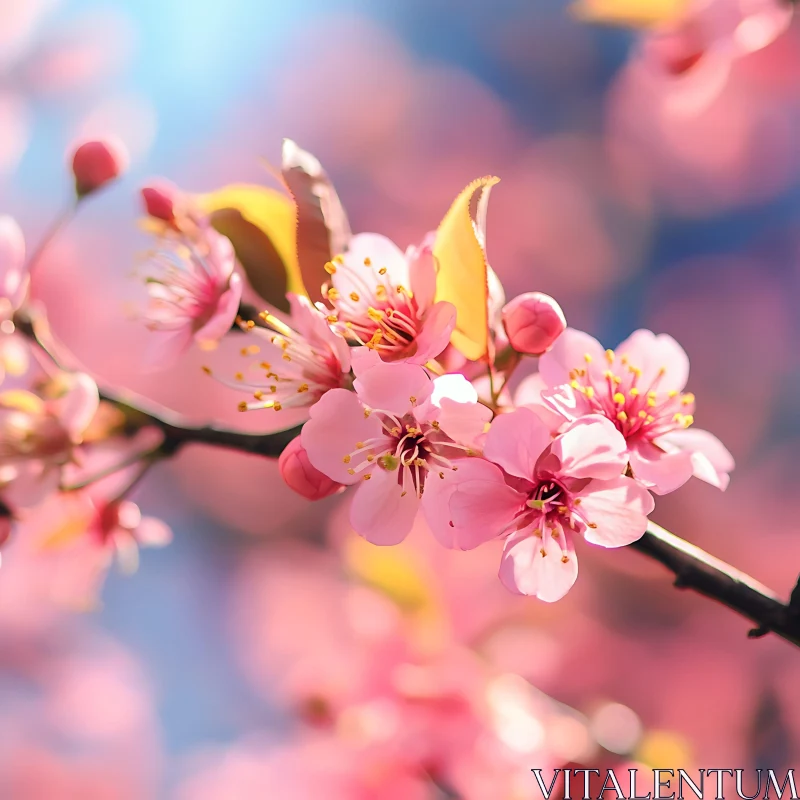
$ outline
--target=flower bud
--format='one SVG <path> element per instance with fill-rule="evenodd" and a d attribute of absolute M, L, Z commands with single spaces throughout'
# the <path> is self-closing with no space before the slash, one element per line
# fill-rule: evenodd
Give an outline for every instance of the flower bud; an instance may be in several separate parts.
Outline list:
<path fill-rule="evenodd" d="M 74 152 L 72 159 L 72 170 L 75 178 L 76 194 L 81 198 L 95 191 L 116 178 L 126 169 L 128 160 L 127 152 L 123 144 L 115 139 L 85 141 Z"/>
<path fill-rule="evenodd" d="M 141 193 L 146 212 L 149 216 L 171 224 L 175 222 L 175 202 L 177 191 L 176 187 L 168 181 L 159 180 L 143 187 Z"/>
<path fill-rule="evenodd" d="M 513 298 L 502 310 L 502 321 L 511 346 L 518 352 L 531 355 L 540 355 L 548 350 L 566 327 L 565 317 L 558 303 L 551 296 L 538 292 L 529 292 Z"/>
<path fill-rule="evenodd" d="M 309 500 L 319 500 L 329 496 L 341 490 L 343 486 L 315 468 L 310 462 L 299 437 L 295 437 L 283 451 L 279 459 L 279 466 L 281 474 L 286 484 L 297 493 Z"/>

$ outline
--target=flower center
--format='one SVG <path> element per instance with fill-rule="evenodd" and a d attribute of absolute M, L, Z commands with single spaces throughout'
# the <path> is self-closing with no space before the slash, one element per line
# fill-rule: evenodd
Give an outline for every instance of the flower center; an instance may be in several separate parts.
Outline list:
<path fill-rule="evenodd" d="M 426 482 L 432 475 L 444 479 L 446 470 L 458 470 L 452 459 L 473 455 L 473 451 L 468 447 L 454 442 L 441 430 L 437 421 L 420 422 L 410 413 L 399 417 L 388 412 L 367 410 L 366 415 L 377 414 L 383 429 L 382 434 L 364 442 L 357 442 L 353 451 L 344 455 L 343 462 L 350 465 L 347 472 L 352 475 L 362 474 L 364 480 L 371 479 L 374 468 L 397 473 L 397 482 L 404 496 L 412 490 L 419 498 L 423 494 Z"/>
<path fill-rule="evenodd" d="M 640 437 L 652 440 L 673 430 L 686 428 L 693 424 L 694 397 L 693 393 L 681 393 L 674 390 L 664 391 L 660 386 L 668 369 L 662 366 L 648 383 L 642 383 L 643 370 L 631 362 L 626 355 L 618 356 L 610 349 L 605 351 L 606 368 L 601 372 L 592 365 L 593 359 L 590 353 L 584 353 L 584 363 L 570 371 L 570 387 L 584 397 L 591 413 L 599 413 L 610 419 L 627 439 Z"/>
<path fill-rule="evenodd" d="M 393 284 L 385 267 L 378 266 L 369 258 L 363 259 L 363 266 L 352 266 L 340 255 L 324 266 L 331 276 L 341 271 L 347 273 L 347 283 L 353 289 L 348 293 L 343 293 L 333 286 L 323 287 L 325 295 L 333 308 L 327 320 L 346 337 L 375 350 L 387 361 L 408 355 L 418 333 L 418 310 L 412 293 L 402 285 Z"/>

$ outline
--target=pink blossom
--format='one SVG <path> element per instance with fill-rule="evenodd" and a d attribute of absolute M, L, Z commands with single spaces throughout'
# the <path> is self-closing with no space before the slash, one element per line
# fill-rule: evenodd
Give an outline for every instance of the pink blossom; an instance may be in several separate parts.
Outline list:
<path fill-rule="evenodd" d="M 75 179 L 76 192 L 78 197 L 82 197 L 99 189 L 119 176 L 127 168 L 128 154 L 126 149 L 122 142 L 116 139 L 86 141 L 77 146 L 72 156 L 72 169 Z"/>
<path fill-rule="evenodd" d="M 291 315 L 287 316 L 274 309 L 260 313 L 261 320 L 268 328 L 256 326 L 252 321 L 242 324 L 247 332 L 241 354 L 244 358 L 258 356 L 243 370 L 235 373 L 233 380 L 221 378 L 214 372 L 216 379 L 234 389 L 251 391 L 255 401 L 239 403 L 239 411 L 271 408 L 279 412 L 282 408 L 311 406 L 327 391 L 342 387 L 348 382 L 351 362 L 350 348 L 345 340 L 332 330 L 324 314 L 312 305 L 308 298 L 290 293 L 287 297 L 290 303 Z M 212 374 L 211 368 L 205 367 L 205 372 Z"/>
<path fill-rule="evenodd" d="M 212 346 L 229 331 L 237 315 L 242 291 L 242 280 L 235 270 L 235 258 L 233 248 L 229 240 L 209 228 L 205 228 L 197 240 L 172 243 L 149 260 L 142 271 L 149 296 L 149 302 L 145 317 L 146 324 L 152 330 L 159 332 L 149 354 L 156 363 L 167 365 L 190 347 L 192 340 L 205 347 Z"/>
<path fill-rule="evenodd" d="M 30 392 L 22 390 L 10 390 L 0 394 L 0 493 L 4 501 L 13 507 L 35 505 L 48 493 L 57 489 L 61 478 L 62 467 L 73 459 L 76 447 L 81 443 L 84 433 L 94 417 L 99 401 L 98 390 L 93 380 L 85 374 L 63 376 L 66 387 L 61 395 L 53 399 L 44 399 Z"/>
<path fill-rule="evenodd" d="M 687 12 L 674 23 L 660 28 L 646 37 L 643 46 L 644 57 L 673 77 L 681 76 L 694 69 L 702 60 L 710 58 L 727 61 L 728 66 L 736 59 L 765 48 L 787 29 L 793 17 L 792 5 L 781 0 L 692 0 L 687 5 Z"/>
<path fill-rule="evenodd" d="M 630 465 L 636 479 L 658 494 L 668 493 L 679 487 L 693 475 L 721 489 L 726 489 L 734 464 L 732 456 L 716 437 L 704 430 L 688 429 L 694 422 L 695 399 L 693 394 L 683 392 L 690 371 L 687 354 L 672 337 L 662 334 L 657 336 L 648 330 L 637 330 L 615 350 L 605 350 L 597 340 L 582 332 L 569 328 L 540 360 L 540 374 L 548 387 L 542 398 L 567 419 L 572 420 L 588 414 L 600 414 L 611 420 L 625 438 Z"/>
<path fill-rule="evenodd" d="M 498 536 L 506 537 L 500 572 L 501 581 L 511 590 L 552 602 L 564 596 L 577 578 L 577 557 L 573 544 L 573 534 L 581 533 L 588 542 L 605 547 L 621 547 L 638 539 L 644 532 L 654 504 L 649 492 L 636 481 L 622 474 L 627 464 L 626 440 L 604 416 L 588 416 L 574 422 L 553 440 L 549 427 L 530 409 L 522 408 L 494 419 L 484 445 L 484 459 L 468 460 L 457 474 L 434 486 L 432 502 L 425 506 L 427 520 L 440 542 L 450 548 L 469 549 Z"/>
<path fill-rule="evenodd" d="M 349 250 L 325 266 L 331 276 L 331 286 L 327 288 L 326 295 L 333 307 L 332 322 L 342 334 L 376 351 L 384 361 L 403 361 L 421 365 L 439 355 L 447 346 L 456 321 L 456 308 L 446 301 L 435 302 L 436 271 L 432 253 L 432 244 L 427 238 L 419 248 L 409 248 L 405 255 L 389 239 L 377 234 L 360 234 L 351 238 Z"/>
<path fill-rule="evenodd" d="M 302 496 L 310 500 L 319 500 L 334 494 L 345 487 L 333 480 L 315 468 L 310 462 L 301 441 L 300 437 L 295 437 L 282 452 L 279 459 L 279 466 L 282 478 L 289 487 Z"/>
<path fill-rule="evenodd" d="M 24 373 L 28 366 L 28 346 L 15 331 L 14 314 L 20 307 L 26 294 L 28 285 L 28 276 L 25 260 L 25 242 L 21 229 L 12 217 L 0 214 L 0 384 L 7 373 L 16 377 Z"/>
<path fill-rule="evenodd" d="M 412 364 L 389 364 L 382 362 L 374 352 L 363 351 L 354 359 L 355 393 L 340 389 L 328 392 L 311 410 L 311 418 L 302 431 L 302 441 L 311 463 L 334 480 L 344 484 L 359 484 L 351 509 L 351 523 L 358 533 L 376 544 L 391 545 L 402 541 L 411 529 L 426 488 L 444 477 L 445 473 L 459 469 L 466 456 L 476 453 L 491 411 L 477 402 L 477 392 L 462 375 L 448 375 L 432 380 L 422 367 Z"/>
<path fill-rule="evenodd" d="M 566 319 L 558 303 L 551 296 L 538 292 L 529 292 L 513 298 L 502 310 L 502 322 L 510 344 L 517 352 L 534 355 L 540 355 L 549 349 L 566 327 Z"/>

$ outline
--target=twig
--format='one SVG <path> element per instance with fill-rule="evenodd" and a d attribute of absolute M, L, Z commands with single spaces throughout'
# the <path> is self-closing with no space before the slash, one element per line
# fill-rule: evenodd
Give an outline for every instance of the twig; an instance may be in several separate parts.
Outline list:
<path fill-rule="evenodd" d="M 748 632 L 748 637 L 758 638 L 772 632 L 800 647 L 800 611 L 785 603 L 772 591 L 749 576 L 651 522 L 643 537 L 630 546 L 667 567 L 676 575 L 675 587 L 693 590 L 724 605 L 755 623 L 757 627 Z"/>
<path fill-rule="evenodd" d="M 263 434 L 242 432 L 210 425 L 191 425 L 180 414 L 148 401 L 131 393 L 113 393 L 101 390 L 101 399 L 111 403 L 124 414 L 127 422 L 135 428 L 151 425 L 160 429 L 164 435 L 164 441 L 158 451 L 165 456 L 173 455 L 184 445 L 192 443 L 211 445 L 267 457 L 278 457 L 283 450 L 300 432 L 300 425 L 278 432 Z"/>

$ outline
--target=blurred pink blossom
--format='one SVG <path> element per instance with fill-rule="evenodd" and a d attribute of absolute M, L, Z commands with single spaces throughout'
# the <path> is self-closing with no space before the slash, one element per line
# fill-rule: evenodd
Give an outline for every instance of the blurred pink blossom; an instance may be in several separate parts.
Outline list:
<path fill-rule="evenodd" d="M 13 376 L 22 375 L 28 368 L 28 346 L 16 332 L 13 317 L 23 301 L 28 287 L 28 276 L 25 261 L 25 241 L 21 230 L 15 220 L 9 216 L 3 214 L 0 218 L 0 384 L 8 373 Z"/>
<path fill-rule="evenodd" d="M 0 473 L 0 491 L 5 502 L 14 508 L 34 505 L 59 486 L 63 466 L 71 460 L 97 410 L 99 399 L 97 386 L 86 374 L 63 375 L 63 393 L 52 399 L 44 399 L 26 390 L 9 390 L 0 394 L 0 451 L 3 463 Z"/>
<path fill-rule="evenodd" d="M 152 361 L 161 365 L 170 364 L 195 341 L 202 346 L 212 346 L 229 331 L 237 315 L 242 291 L 242 279 L 235 270 L 235 256 L 230 241 L 210 228 L 204 229 L 201 240 L 190 242 L 176 243 L 169 249 L 163 249 L 148 259 L 141 271 L 149 296 L 149 303 L 145 316 L 146 325 L 157 333 L 151 346 L 150 355 Z"/>
<path fill-rule="evenodd" d="M 83 141 L 76 146 L 71 157 L 71 165 L 78 197 L 82 197 L 96 191 L 120 176 L 127 169 L 128 155 L 124 145 L 118 139 L 108 138 Z"/>

